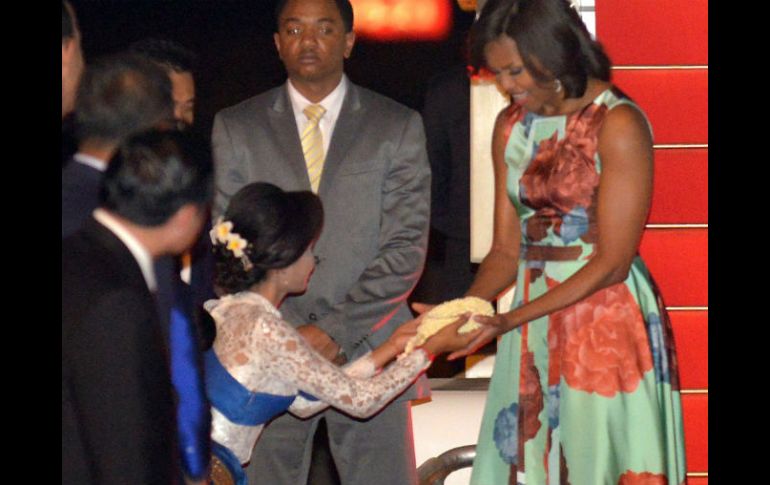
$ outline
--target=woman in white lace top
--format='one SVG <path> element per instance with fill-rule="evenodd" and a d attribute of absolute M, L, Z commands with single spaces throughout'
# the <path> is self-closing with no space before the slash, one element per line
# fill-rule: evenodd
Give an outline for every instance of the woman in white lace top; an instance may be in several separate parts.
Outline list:
<path fill-rule="evenodd" d="M 244 187 L 232 198 L 223 220 L 218 220 L 211 232 L 217 267 L 216 283 L 222 297 L 204 304 L 216 323 L 216 340 L 205 356 L 207 393 L 212 405 L 212 482 L 246 484 L 246 478 L 241 468 L 250 458 L 251 451 L 265 423 L 286 410 L 300 417 L 310 416 L 331 405 L 355 417 L 370 417 L 404 390 L 429 366 L 435 354 L 458 349 L 469 343 L 476 333 L 458 335 L 456 331 L 462 320 L 435 335 L 416 351 L 377 372 L 403 350 L 407 340 L 416 332 L 416 320 L 403 325 L 383 345 L 344 367 L 338 367 L 318 354 L 291 325 L 282 319 L 278 307 L 287 294 L 304 292 L 315 264 L 311 245 L 320 232 L 323 216 L 320 199 L 310 192 L 285 192 L 272 184 L 254 183 Z"/>

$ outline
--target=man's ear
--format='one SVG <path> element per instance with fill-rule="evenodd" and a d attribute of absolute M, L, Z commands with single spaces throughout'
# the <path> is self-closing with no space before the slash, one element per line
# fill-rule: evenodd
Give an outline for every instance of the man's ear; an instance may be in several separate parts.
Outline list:
<path fill-rule="evenodd" d="M 167 229 L 168 241 L 174 252 L 180 252 L 186 249 L 197 236 L 205 220 L 202 206 L 192 203 L 187 203 L 180 207 L 166 222 L 163 226 Z"/>
<path fill-rule="evenodd" d="M 356 36 L 354 31 L 345 33 L 345 37 L 346 47 L 344 55 L 344 58 L 347 59 L 349 58 L 352 52 L 356 40 Z"/>
<path fill-rule="evenodd" d="M 187 203 L 180 207 L 177 211 L 172 217 L 179 217 L 181 223 L 188 225 L 197 221 L 199 215 L 202 209 L 196 204 L 191 203 Z"/>
<path fill-rule="evenodd" d="M 282 59 L 281 52 L 281 44 L 280 37 L 279 33 L 275 32 L 273 36 L 275 46 L 278 54 L 280 59 Z"/>
<path fill-rule="evenodd" d="M 63 66 L 71 64 L 74 57 L 76 46 L 76 40 L 73 38 L 67 38 L 62 41 L 62 64 Z"/>

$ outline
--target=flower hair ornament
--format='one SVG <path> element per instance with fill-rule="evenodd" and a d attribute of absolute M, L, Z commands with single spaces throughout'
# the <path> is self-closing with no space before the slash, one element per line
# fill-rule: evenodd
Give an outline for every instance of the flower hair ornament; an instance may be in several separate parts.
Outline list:
<path fill-rule="evenodd" d="M 254 266 L 244 251 L 248 245 L 248 241 L 236 233 L 232 231 L 233 225 L 232 221 L 226 221 L 220 216 L 209 233 L 211 238 L 212 244 L 216 245 L 218 244 L 225 245 L 226 249 L 232 252 L 235 257 L 240 259 L 243 266 L 244 270 L 249 271 Z"/>

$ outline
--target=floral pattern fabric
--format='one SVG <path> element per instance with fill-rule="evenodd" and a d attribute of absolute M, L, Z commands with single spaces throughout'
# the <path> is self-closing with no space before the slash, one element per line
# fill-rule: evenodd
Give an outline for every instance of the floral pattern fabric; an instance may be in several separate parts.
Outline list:
<path fill-rule="evenodd" d="M 603 289 L 577 303 L 508 332 L 500 340 L 477 447 L 471 483 L 477 485 L 520 484 L 531 485 L 686 484 L 683 429 L 676 355 L 671 326 L 659 293 L 643 261 L 636 256 L 626 281 Z M 596 205 L 602 163 L 598 153 L 598 133 L 609 110 L 621 104 L 635 105 L 617 89 L 610 88 L 579 112 L 561 116 L 540 116 L 513 105 L 506 110 L 508 135 L 505 153 L 508 192 L 520 218 L 523 248 L 513 306 L 518 307 L 554 288 L 578 271 L 594 254 L 597 241 Z M 527 256 L 525 246 L 568 248 L 577 258 L 560 262 Z"/>

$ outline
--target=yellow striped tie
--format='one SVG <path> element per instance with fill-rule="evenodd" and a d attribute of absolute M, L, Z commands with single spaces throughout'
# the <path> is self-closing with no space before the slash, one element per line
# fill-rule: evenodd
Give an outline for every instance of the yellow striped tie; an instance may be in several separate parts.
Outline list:
<path fill-rule="evenodd" d="M 309 120 L 301 135 L 301 141 L 302 147 L 312 191 L 317 194 L 325 157 L 324 152 L 322 134 L 319 125 L 320 120 L 326 110 L 322 105 L 311 105 L 302 110 Z"/>

